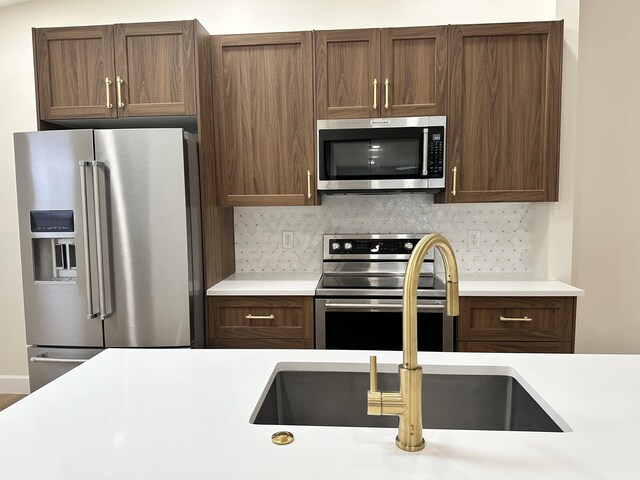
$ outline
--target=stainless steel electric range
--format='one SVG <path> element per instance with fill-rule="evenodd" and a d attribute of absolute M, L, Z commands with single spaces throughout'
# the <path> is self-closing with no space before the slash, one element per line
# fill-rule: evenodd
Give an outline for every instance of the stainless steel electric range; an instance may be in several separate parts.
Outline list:
<path fill-rule="evenodd" d="M 316 349 L 371 350 L 402 350 L 402 287 L 407 262 L 414 246 L 425 234 L 368 234 L 364 235 L 324 234 L 323 239 L 323 274 L 316 290 L 315 312 L 316 326 Z M 418 349 L 422 351 L 453 351 L 455 343 L 455 318 L 445 315 L 445 285 L 434 273 L 434 254 L 431 250 L 424 262 L 419 280 L 418 299 Z"/>

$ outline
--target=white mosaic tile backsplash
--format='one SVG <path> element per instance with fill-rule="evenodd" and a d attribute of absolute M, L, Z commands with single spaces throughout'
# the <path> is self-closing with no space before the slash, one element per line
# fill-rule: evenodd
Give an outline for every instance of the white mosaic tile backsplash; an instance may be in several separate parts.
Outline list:
<path fill-rule="evenodd" d="M 508 272 L 527 273 L 531 270 L 532 214 L 528 203 L 465 204 L 443 205 L 433 203 L 433 196 L 426 194 L 397 194 L 393 195 L 335 195 L 323 197 L 321 206 L 309 207 L 235 207 L 236 272 L 321 272 L 322 254 L 322 234 L 327 233 L 442 233 L 455 249 L 459 270 L 463 272 Z M 480 230 L 480 248 L 469 249 L 467 243 L 469 230 Z M 282 243 L 284 230 L 294 232 L 294 248 L 284 249 Z"/>

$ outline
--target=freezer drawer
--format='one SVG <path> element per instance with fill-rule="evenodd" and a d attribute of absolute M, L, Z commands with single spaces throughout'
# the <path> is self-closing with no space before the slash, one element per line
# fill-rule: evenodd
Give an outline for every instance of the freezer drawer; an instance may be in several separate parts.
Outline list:
<path fill-rule="evenodd" d="M 48 383 L 56 379 L 87 360 L 104 350 L 85 348 L 81 349 L 59 348 L 28 347 L 29 371 L 30 391 L 33 392 Z"/>

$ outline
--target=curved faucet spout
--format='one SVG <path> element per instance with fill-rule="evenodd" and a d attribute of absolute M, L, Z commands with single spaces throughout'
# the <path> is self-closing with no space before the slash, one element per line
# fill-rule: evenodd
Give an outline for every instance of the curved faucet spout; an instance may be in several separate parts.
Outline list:
<path fill-rule="evenodd" d="M 426 255 L 431 248 L 436 247 L 443 256 L 446 279 L 446 311 L 448 316 L 457 316 L 459 308 L 457 265 L 452 247 L 442 235 L 432 234 L 426 236 L 417 243 L 409 259 L 405 273 L 403 289 L 403 364 L 399 366 L 400 387 L 398 392 L 382 392 L 377 390 L 377 374 L 376 357 L 372 356 L 370 362 L 371 387 L 367 394 L 368 402 L 368 415 L 399 415 L 399 424 L 396 445 L 403 450 L 415 452 L 424 448 L 425 442 L 422 433 L 422 369 L 417 363 L 417 294 L 420 271 Z"/>
<path fill-rule="evenodd" d="M 427 253 L 435 246 L 441 254 L 444 262 L 446 286 L 446 313 L 450 316 L 457 316 L 459 312 L 458 277 L 457 264 L 453 250 L 447 239 L 439 234 L 430 234 L 421 239 L 414 248 L 408 262 L 404 277 L 403 292 L 403 365 L 407 369 L 417 368 L 417 294 L 420 271 Z"/>

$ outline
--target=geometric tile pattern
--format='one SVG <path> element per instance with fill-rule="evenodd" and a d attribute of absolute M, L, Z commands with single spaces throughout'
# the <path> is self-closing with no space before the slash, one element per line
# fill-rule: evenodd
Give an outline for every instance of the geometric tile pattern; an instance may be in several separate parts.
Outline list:
<path fill-rule="evenodd" d="M 322 197 L 322 205 L 311 207 L 234 207 L 236 272 L 300 272 L 321 273 L 322 253 L 322 234 L 327 233 L 441 233 L 449 240 L 455 251 L 460 272 L 504 272 L 527 273 L 531 271 L 531 232 L 532 216 L 529 203 L 433 204 L 433 194 L 405 194 L 387 195 L 331 195 Z M 469 230 L 480 231 L 479 249 L 469 249 L 467 243 Z M 285 230 L 294 232 L 293 249 L 282 248 L 282 234 Z"/>

